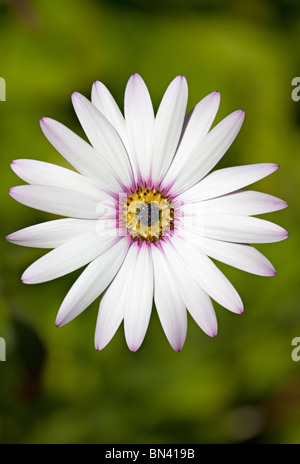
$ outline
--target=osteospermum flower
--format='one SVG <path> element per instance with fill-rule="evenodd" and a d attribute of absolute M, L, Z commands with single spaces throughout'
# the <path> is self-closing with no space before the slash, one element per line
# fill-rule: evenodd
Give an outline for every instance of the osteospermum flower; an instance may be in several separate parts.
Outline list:
<path fill-rule="evenodd" d="M 187 330 L 187 309 L 199 326 L 211 337 L 217 334 L 217 321 L 211 298 L 233 313 L 242 313 L 243 306 L 240 296 L 211 258 L 251 273 L 267 277 L 276 273 L 269 260 L 248 243 L 277 242 L 287 237 L 287 232 L 278 225 L 252 216 L 278 210 L 287 206 L 285 202 L 270 195 L 241 189 L 276 171 L 278 165 L 269 163 L 248 165 L 211 171 L 229 148 L 239 131 L 244 119 L 244 111 L 235 111 L 210 130 L 219 106 L 220 95 L 217 91 L 203 98 L 189 115 L 185 117 L 188 94 L 187 83 L 183 76 L 176 77 L 167 89 L 155 116 L 147 87 L 139 75 L 135 74 L 129 79 L 125 93 L 124 117 L 106 86 L 97 81 L 93 86 L 91 102 L 77 92 L 72 95 L 74 108 L 90 144 L 58 122 L 48 118 L 41 119 L 41 127 L 48 140 L 78 172 L 36 160 L 16 160 L 11 164 L 15 173 L 28 184 L 10 189 L 11 196 L 22 204 L 44 211 L 67 217 L 32 226 L 9 235 L 8 240 L 19 245 L 53 249 L 35 262 L 23 273 L 22 282 L 31 284 L 49 281 L 87 265 L 64 299 L 58 313 L 56 323 L 59 327 L 75 318 L 102 294 L 95 333 L 95 347 L 100 350 L 109 342 L 123 320 L 126 341 L 131 351 L 137 351 L 145 337 L 154 300 L 163 329 L 173 349 L 179 351 L 184 344 Z"/>

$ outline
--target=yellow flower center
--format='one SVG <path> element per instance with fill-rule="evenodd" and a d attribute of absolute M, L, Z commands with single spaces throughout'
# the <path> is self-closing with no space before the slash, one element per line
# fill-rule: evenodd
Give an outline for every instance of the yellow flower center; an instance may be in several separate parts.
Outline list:
<path fill-rule="evenodd" d="M 121 194 L 119 222 L 124 232 L 130 234 L 132 240 L 139 241 L 147 241 L 151 243 L 155 242 L 170 234 L 170 231 L 174 229 L 174 210 L 170 199 L 162 192 L 157 189 L 150 189 L 146 187 L 139 187 L 137 190 L 128 194 Z"/>

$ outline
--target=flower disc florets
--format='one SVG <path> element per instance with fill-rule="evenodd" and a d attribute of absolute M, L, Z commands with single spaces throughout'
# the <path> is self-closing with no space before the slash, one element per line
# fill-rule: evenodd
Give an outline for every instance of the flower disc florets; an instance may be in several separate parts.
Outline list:
<path fill-rule="evenodd" d="M 121 195 L 121 199 L 119 202 L 119 225 L 126 234 L 130 234 L 131 240 L 140 242 L 145 241 L 150 243 L 154 243 L 166 236 L 171 234 L 174 229 L 174 207 L 171 200 L 165 192 L 154 187 L 148 187 L 144 185 L 136 188 L 134 191 L 132 188 L 128 194 Z"/>

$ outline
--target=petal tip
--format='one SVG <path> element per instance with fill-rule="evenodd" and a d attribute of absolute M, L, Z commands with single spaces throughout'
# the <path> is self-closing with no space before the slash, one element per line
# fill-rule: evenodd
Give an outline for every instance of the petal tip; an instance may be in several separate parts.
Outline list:
<path fill-rule="evenodd" d="M 54 120 L 53 119 L 45 116 L 46 117 L 42 117 L 39 122 L 40 122 L 40 125 L 43 131 L 44 126 L 45 127 L 49 127 L 52 125 L 50 124 L 54 122 Z"/>
<path fill-rule="evenodd" d="M 179 343 L 178 342 L 176 343 L 172 343 L 171 345 L 173 349 L 176 353 L 178 353 L 182 350 L 184 343 L 184 341 Z"/>
<path fill-rule="evenodd" d="M 14 173 L 18 175 L 18 164 L 20 168 L 20 163 L 18 163 L 18 160 L 13 160 L 10 164 L 10 166 Z"/>
<path fill-rule="evenodd" d="M 277 272 L 271 262 L 268 261 L 266 265 L 263 269 L 260 275 L 268 277 L 274 277 L 277 273 Z"/>
<path fill-rule="evenodd" d="M 181 352 L 182 348 L 182 346 L 178 347 L 173 347 L 174 351 L 177 353 Z"/>
<path fill-rule="evenodd" d="M 139 349 L 140 345 L 141 344 L 128 344 L 128 347 L 131 352 L 135 352 Z"/>
<path fill-rule="evenodd" d="M 129 350 L 132 352 L 136 352 L 138 349 L 139 348 L 133 347 L 129 347 Z"/>
<path fill-rule="evenodd" d="M 220 91 L 215 91 L 214 92 L 213 91 L 211 95 L 216 101 L 220 102 L 221 95 Z"/>
<path fill-rule="evenodd" d="M 42 117 L 39 122 L 40 122 L 41 129 L 44 130 L 45 127 L 49 127 L 51 122 L 51 118 L 46 117 Z"/>
<path fill-rule="evenodd" d="M 171 81 L 171 85 L 173 81 L 174 85 L 175 83 L 187 85 L 187 81 L 184 75 L 180 74 L 181 75 L 176 76 L 172 82 Z"/>
<path fill-rule="evenodd" d="M 21 279 L 22 283 L 26 284 L 30 284 L 31 283 L 29 278 L 25 275 L 25 272 L 21 277 Z"/>
<path fill-rule="evenodd" d="M 74 92 L 73 91 L 71 95 L 71 99 L 74 103 L 74 101 L 78 101 L 79 100 L 81 96 L 79 92 L 75 91 Z"/>
<path fill-rule="evenodd" d="M 97 336 L 96 335 L 95 333 L 94 340 L 94 346 L 96 350 L 100 351 L 101 349 L 101 344 L 100 344 Z"/>
<path fill-rule="evenodd" d="M 218 330 L 216 329 L 215 329 L 209 333 L 207 334 L 212 338 L 213 338 L 217 336 L 217 334 Z"/>
<path fill-rule="evenodd" d="M 8 190 L 9 195 L 13 198 L 15 198 L 15 187 L 13 187 Z"/>
<path fill-rule="evenodd" d="M 139 83 L 143 84 L 143 80 L 141 76 L 137 73 L 133 73 L 130 77 L 128 81 L 127 86 L 129 89 L 132 86 L 139 85 Z"/>
<path fill-rule="evenodd" d="M 288 207 L 289 205 L 286 201 L 282 200 L 277 200 L 275 204 L 278 210 L 284 209 Z"/>
<path fill-rule="evenodd" d="M 101 351 L 107 346 L 108 342 L 103 342 L 104 341 L 100 342 L 95 342 L 95 348 L 97 351 Z"/>
<path fill-rule="evenodd" d="M 55 325 L 57 327 L 61 327 L 67 324 L 72 319 L 67 319 L 67 316 L 62 314 L 61 315 L 59 311 L 56 318 Z"/>

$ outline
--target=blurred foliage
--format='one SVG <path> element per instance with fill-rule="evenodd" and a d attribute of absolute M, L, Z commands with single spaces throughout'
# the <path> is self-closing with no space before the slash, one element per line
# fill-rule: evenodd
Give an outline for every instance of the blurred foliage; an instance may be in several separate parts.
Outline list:
<path fill-rule="evenodd" d="M 0 0 L 1 76 L 5 78 L 7 87 L 6 102 L 0 102 L 1 192 L 1 220 L 0 336 L 5 338 L 7 347 L 6 362 L 0 363 L 0 443 L 300 443 L 300 362 L 293 362 L 291 340 L 300 335 L 300 298 L 298 269 L 300 168 L 299 146 L 300 102 L 291 100 L 292 79 L 300 74 L 299 47 L 299 2 L 291 0 L 236 0 L 212 2 L 208 0 L 108 0 L 104 1 L 86 0 Z M 139 72 L 148 85 L 156 109 L 167 85 L 177 74 L 185 74 L 189 85 L 189 110 L 206 94 L 216 90 L 221 91 L 222 100 L 216 123 L 234 109 L 243 108 L 246 112 L 245 123 L 237 139 L 218 167 L 263 162 L 279 162 L 281 169 L 258 184 L 257 189 L 286 199 L 290 208 L 267 216 L 289 230 L 290 238 L 283 242 L 259 247 L 274 264 L 278 274 L 273 279 L 253 276 L 223 265 L 219 266 L 236 287 L 244 301 L 245 311 L 242 317 L 232 314 L 215 304 L 219 323 L 219 335 L 213 339 L 205 336 L 190 317 L 187 339 L 182 352 L 176 353 L 169 347 L 154 310 L 144 343 L 136 354 L 126 348 L 122 327 L 108 346 L 100 353 L 92 346 L 99 300 L 68 325 L 58 329 L 54 325 L 56 313 L 64 296 L 80 271 L 46 284 L 25 287 L 20 281 L 20 276 L 26 267 L 45 252 L 14 246 L 3 239 L 8 233 L 54 217 L 18 204 L 7 195 L 8 188 L 19 183 L 8 164 L 15 158 L 31 158 L 67 165 L 43 136 L 38 120 L 45 115 L 58 120 L 83 135 L 70 104 L 70 94 L 76 90 L 89 97 L 92 82 L 98 79 L 107 85 L 122 108 L 125 85 L 130 75 Z"/>

